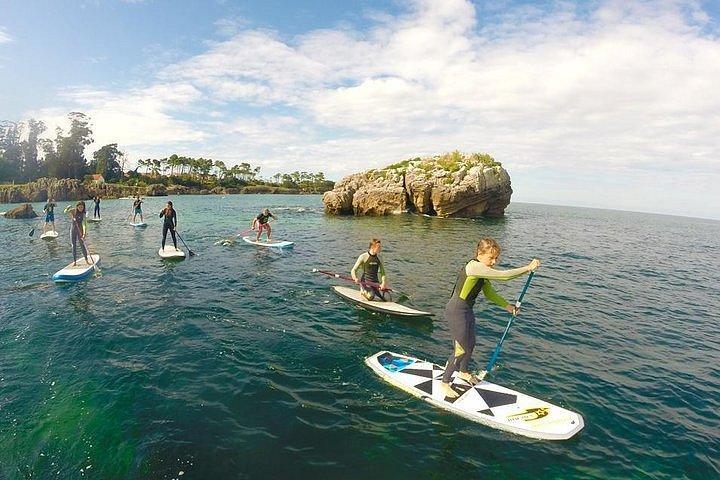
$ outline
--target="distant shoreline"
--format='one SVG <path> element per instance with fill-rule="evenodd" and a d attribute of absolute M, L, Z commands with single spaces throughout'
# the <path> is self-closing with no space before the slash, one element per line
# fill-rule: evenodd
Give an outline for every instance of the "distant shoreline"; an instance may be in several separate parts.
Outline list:
<path fill-rule="evenodd" d="M 174 184 L 169 185 L 157 184 L 134 186 L 111 183 L 93 183 L 83 182 L 73 179 L 57 179 L 45 178 L 31 183 L 16 185 L 0 185 L 0 204 L 26 203 L 43 202 L 51 198 L 57 201 L 71 201 L 86 200 L 97 195 L 102 199 L 126 199 L 138 196 L 145 197 L 161 197 L 175 195 L 222 195 L 245 194 L 288 194 L 295 195 L 322 194 L 322 191 L 306 191 L 301 189 L 268 184 L 247 185 L 240 187 L 223 187 L 217 186 L 211 189 L 205 188 L 190 187 Z"/>

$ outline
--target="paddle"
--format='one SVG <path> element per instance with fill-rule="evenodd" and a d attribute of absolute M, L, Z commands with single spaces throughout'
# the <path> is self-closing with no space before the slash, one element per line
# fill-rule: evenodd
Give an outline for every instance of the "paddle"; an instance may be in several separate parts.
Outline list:
<path fill-rule="evenodd" d="M 482 381 L 489 372 L 490 372 L 496 361 L 500 353 L 502 345 L 516 316 L 515 314 L 511 314 L 510 318 L 507 324 L 503 334 L 491 356 L 486 367 L 486 369 L 478 373 L 477 377 Z M 516 309 L 519 309 L 525 294 L 535 273 L 533 270 L 529 275 L 527 280 L 518 299 L 515 304 Z"/>
<path fill-rule="evenodd" d="M 410 297 L 390 288 L 384 287 L 380 284 L 375 282 L 364 280 L 360 280 L 357 282 L 350 276 L 343 275 L 328 271 L 316 269 L 315 268 L 311 270 L 314 273 L 319 273 L 336 278 L 342 279 L 354 283 L 358 283 L 362 285 L 366 285 L 378 288 L 383 291 L 386 291 L 399 293 L 403 296 Z"/>
<path fill-rule="evenodd" d="M 182 242 L 186 249 L 187 249 L 190 256 L 195 256 L 195 254 L 188 246 L 177 230 L 175 230 L 175 232 L 177 236 Z"/>
<path fill-rule="evenodd" d="M 254 228 L 251 228 L 237 234 L 236 233 L 236 237 L 241 237 L 255 230 Z"/>
<path fill-rule="evenodd" d="M 94 270 L 98 273 L 99 270 L 84 240 L 82 235 L 79 235 L 80 242 L 81 242 L 85 251 L 88 255 L 89 257 Z M 80 233 L 82 230 L 78 225 L 77 220 L 73 217 L 71 217 L 73 222 Z M 71 235 L 72 237 L 72 233 L 71 231 Z"/>

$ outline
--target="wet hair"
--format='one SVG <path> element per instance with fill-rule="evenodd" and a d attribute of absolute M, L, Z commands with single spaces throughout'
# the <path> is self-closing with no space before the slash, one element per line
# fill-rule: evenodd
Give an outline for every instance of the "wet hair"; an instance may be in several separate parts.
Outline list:
<path fill-rule="evenodd" d="M 369 247 L 367 248 L 371 248 L 376 245 L 380 245 L 381 244 L 381 240 L 377 238 L 372 238 L 369 243 Z"/>
<path fill-rule="evenodd" d="M 76 208 L 82 206 L 84 210 L 86 207 L 85 202 L 83 201 L 78 201 L 76 204 Z"/>
<path fill-rule="evenodd" d="M 501 252 L 501 248 L 499 244 L 492 238 L 486 237 L 477 242 L 475 252 L 475 256 L 483 255 L 487 253 L 492 253 L 495 257 L 499 256 Z"/>
<path fill-rule="evenodd" d="M 268 214 L 270 213 L 269 209 L 267 208 L 266 207 L 263 211 L 263 213 L 267 215 Z"/>
<path fill-rule="evenodd" d="M 167 204 L 168 205 L 172 207 L 173 205 L 172 201 L 168 201 Z"/>

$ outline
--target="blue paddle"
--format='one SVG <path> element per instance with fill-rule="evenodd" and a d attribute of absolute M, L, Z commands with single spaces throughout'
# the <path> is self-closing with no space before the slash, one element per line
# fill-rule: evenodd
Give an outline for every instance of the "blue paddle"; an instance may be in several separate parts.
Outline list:
<path fill-rule="evenodd" d="M 503 334 L 491 356 L 489 361 L 484 371 L 479 372 L 478 377 L 481 381 L 489 373 L 497 360 L 501 350 L 502 345 L 516 316 L 515 314 L 512 314 L 507 324 Z M 516 309 L 519 309 L 525 294 L 535 273 L 533 270 L 529 275 L 520 295 L 515 304 Z"/>

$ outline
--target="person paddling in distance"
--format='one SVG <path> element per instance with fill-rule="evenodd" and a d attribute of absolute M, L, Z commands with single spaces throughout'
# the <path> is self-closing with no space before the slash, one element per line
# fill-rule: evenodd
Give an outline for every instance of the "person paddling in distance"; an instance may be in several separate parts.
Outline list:
<path fill-rule="evenodd" d="M 261 234 L 265 230 L 267 233 L 267 241 L 271 241 L 271 235 L 270 218 L 276 220 L 277 218 L 270 212 L 268 208 L 265 208 L 261 213 L 254 218 L 252 225 L 252 229 L 254 230 L 257 228 L 258 233 L 257 234 L 256 241 L 260 241 Z"/>
<path fill-rule="evenodd" d="M 482 292 L 487 299 L 514 315 L 519 314 L 519 309 L 512 305 L 494 290 L 491 280 L 506 281 L 536 270 L 540 265 L 540 261 L 534 258 L 527 266 L 506 270 L 498 270 L 493 268 L 502 251 L 499 245 L 493 238 L 482 238 L 477 244 L 474 257 L 459 272 L 451 297 L 446 306 L 444 316 L 449 325 L 453 341 L 453 349 L 447 362 L 440 389 L 448 398 L 455 398 L 460 395 L 452 389 L 451 382 L 453 373 L 457 370 L 457 376 L 474 386 L 482 380 L 468 370 L 468 366 L 475 344 L 475 318 L 473 309 L 477 296 Z"/>
<path fill-rule="evenodd" d="M 93 263 L 88 258 L 88 252 L 84 240 L 86 236 L 87 230 L 86 209 L 85 202 L 79 201 L 74 208 L 71 206 L 66 207 L 64 212 L 69 214 L 71 222 L 71 235 L 73 258 L 73 266 L 77 266 L 77 244 L 80 243 L 87 266 Z"/>
<path fill-rule="evenodd" d="M 368 300 L 390 301 L 390 295 L 387 289 L 385 270 L 382 262 L 378 256 L 382 248 L 380 239 L 374 238 L 369 242 L 368 250 L 359 256 L 350 273 L 353 280 L 360 285 L 361 294 Z M 363 269 L 362 275 L 358 278 L 358 270 Z M 364 282 L 371 282 L 375 285 L 369 285 Z"/>
<path fill-rule="evenodd" d="M 43 228 L 43 233 L 46 233 L 48 230 L 48 226 L 52 224 L 52 230 L 50 231 L 55 231 L 54 216 L 54 209 L 56 205 L 53 198 L 49 198 L 44 206 L 43 210 L 45 213 L 45 222 Z"/>
<path fill-rule="evenodd" d="M 95 195 L 93 199 L 94 205 L 94 209 L 93 218 L 100 218 L 100 203 L 101 201 L 99 195 Z"/>
<path fill-rule="evenodd" d="M 140 197 L 139 194 L 134 201 L 133 204 L 133 223 L 136 223 L 136 219 L 137 215 L 140 215 L 140 222 L 144 224 L 144 220 L 142 210 L 142 205 L 143 201 Z"/>
<path fill-rule="evenodd" d="M 176 212 L 174 209 L 172 201 L 168 201 L 164 209 L 160 212 L 159 217 L 164 218 L 163 229 L 163 234 L 161 246 L 164 251 L 168 231 L 170 231 L 174 246 L 176 251 L 178 250 L 177 245 L 176 233 L 177 225 L 177 217 Z"/>

